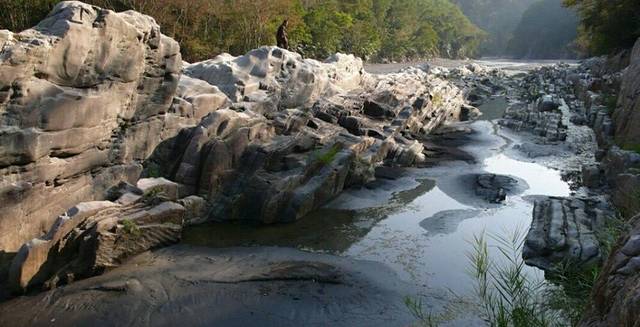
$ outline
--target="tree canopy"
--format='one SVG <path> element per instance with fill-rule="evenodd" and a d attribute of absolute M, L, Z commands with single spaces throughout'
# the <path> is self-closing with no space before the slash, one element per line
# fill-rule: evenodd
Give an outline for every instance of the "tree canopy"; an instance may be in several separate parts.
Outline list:
<path fill-rule="evenodd" d="M 578 11 L 581 21 L 581 27 L 579 35 L 579 45 L 590 54 L 598 55 L 611 53 L 619 50 L 631 48 L 640 36 L 640 0 L 564 0 L 564 5 L 574 8 Z"/>
<path fill-rule="evenodd" d="M 458 7 L 448 0 L 271 0 L 267 1 L 237 0 L 85 0 L 85 2 L 118 11 L 131 9 L 153 16 L 162 27 L 163 32 L 181 43 L 183 55 L 189 61 L 201 60 L 226 52 L 236 55 L 265 44 L 275 44 L 275 30 L 285 18 L 289 20 L 289 40 L 293 49 L 301 52 L 307 56 L 321 58 L 338 51 L 352 53 L 365 58 L 378 59 L 404 60 L 431 56 L 464 57 L 475 55 L 483 32 L 468 20 Z M 7 14 L 0 16 L 0 27 L 18 31 L 31 27 L 44 17 L 58 0 L 13 0 L 0 2 L 0 11 Z"/>

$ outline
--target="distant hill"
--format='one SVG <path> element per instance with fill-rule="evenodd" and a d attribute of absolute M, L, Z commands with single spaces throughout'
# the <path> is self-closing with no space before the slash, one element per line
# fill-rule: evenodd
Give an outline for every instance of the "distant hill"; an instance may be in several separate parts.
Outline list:
<path fill-rule="evenodd" d="M 475 24 L 488 33 L 486 40 L 482 42 L 479 48 L 478 53 L 483 56 L 504 56 L 509 42 L 526 9 L 537 0 L 451 0 L 458 5 L 467 17 Z"/>

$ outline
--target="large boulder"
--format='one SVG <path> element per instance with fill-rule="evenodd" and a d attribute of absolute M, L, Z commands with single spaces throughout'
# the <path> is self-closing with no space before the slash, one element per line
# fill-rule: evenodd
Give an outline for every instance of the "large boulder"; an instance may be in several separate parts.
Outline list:
<path fill-rule="evenodd" d="M 152 18 L 132 11 L 118 13 L 74 1 L 66 1 L 57 4 L 47 18 L 33 28 L 19 33 L 0 31 L 0 43 L 4 45 L 0 57 L 0 201 L 3 209 L 0 213 L 0 251 L 15 252 L 22 243 L 45 232 L 59 215 L 78 202 L 103 199 L 106 189 L 124 180 L 134 185 L 141 171 L 139 162 L 147 158 L 161 141 L 174 137 L 182 127 L 196 124 L 208 100 L 214 108 L 225 98 L 211 86 L 207 92 L 213 96 L 188 99 L 195 103 L 197 113 L 186 114 L 172 110 L 182 66 L 179 45 L 161 33 L 159 27 Z"/>

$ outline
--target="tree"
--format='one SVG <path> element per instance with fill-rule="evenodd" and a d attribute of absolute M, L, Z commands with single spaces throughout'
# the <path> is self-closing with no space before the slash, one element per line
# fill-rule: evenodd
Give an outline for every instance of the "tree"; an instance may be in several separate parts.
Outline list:
<path fill-rule="evenodd" d="M 574 8 L 578 11 L 581 21 L 581 26 L 579 39 L 579 43 L 583 48 L 587 52 L 595 55 L 606 54 L 633 47 L 634 43 L 640 36 L 640 1 L 636 0 L 564 0 L 564 5 Z"/>

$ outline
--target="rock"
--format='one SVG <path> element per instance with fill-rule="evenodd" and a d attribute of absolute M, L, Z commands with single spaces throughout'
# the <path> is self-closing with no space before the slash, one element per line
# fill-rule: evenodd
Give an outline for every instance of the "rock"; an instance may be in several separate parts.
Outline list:
<path fill-rule="evenodd" d="M 177 202 L 185 208 L 184 223 L 186 225 L 192 225 L 200 223 L 206 221 L 207 217 L 207 204 L 206 200 L 200 197 L 194 195 L 181 199 Z"/>
<path fill-rule="evenodd" d="M 570 262 L 585 266 L 599 264 L 603 258 L 599 242 L 595 236 L 595 232 L 604 227 L 607 217 L 611 214 L 610 210 L 606 205 L 594 200 L 573 198 L 546 197 L 535 201 L 532 225 L 527 235 L 523 251 L 523 257 L 526 264 L 548 271 L 552 272 L 555 266 L 563 263 Z"/>
<path fill-rule="evenodd" d="M 563 122 L 563 114 L 558 110 L 547 111 L 556 105 L 542 105 L 546 102 L 541 99 L 536 107 L 538 109 L 532 110 L 527 104 L 518 104 L 508 107 L 503 119 L 499 120 L 500 125 L 516 130 L 525 130 L 541 137 L 550 142 L 557 141 L 564 141 L 567 137 L 567 127 Z"/>
<path fill-rule="evenodd" d="M 616 242 L 609 257 L 605 262 L 593 289 L 590 303 L 579 325 L 584 327 L 609 326 L 633 326 L 640 323 L 640 318 L 637 313 L 640 308 L 640 222 L 640 215 L 630 219 L 631 230 Z"/>
<path fill-rule="evenodd" d="M 28 242 L 21 247 L 12 262 L 9 275 L 9 285 L 14 292 L 22 292 L 40 287 L 51 288 L 102 273 L 106 269 L 118 266 L 124 259 L 147 250 L 177 242 L 180 239 L 185 208 L 176 203 L 170 202 L 155 203 L 153 197 L 126 205 L 121 205 L 107 201 L 80 203 L 58 219 L 51 229 L 44 237 Z"/>
<path fill-rule="evenodd" d="M 325 64 L 309 59 L 303 59 L 299 54 L 275 47 L 262 47 L 239 57 L 233 57 L 227 54 L 220 55 L 213 59 L 189 65 L 185 69 L 185 74 L 191 77 L 203 80 L 217 87 L 223 92 L 234 102 L 242 101 L 246 97 L 264 90 L 270 91 L 274 101 L 284 108 L 293 108 L 315 102 L 321 96 L 329 96 L 344 90 L 349 90 L 360 86 L 363 73 L 363 65 L 361 60 L 351 55 L 336 54 L 328 59 Z"/>
<path fill-rule="evenodd" d="M 538 111 L 542 112 L 557 111 L 560 106 L 560 104 L 558 100 L 549 95 L 545 95 L 539 99 L 537 103 L 537 107 Z"/>
<path fill-rule="evenodd" d="M 613 119 L 615 127 L 615 139 L 617 143 L 626 147 L 633 147 L 638 148 L 640 145 L 640 130 L 636 127 L 640 125 L 640 79 L 637 77 L 640 76 L 640 39 L 638 39 L 632 51 L 630 59 L 630 64 L 623 76 L 617 105 L 613 115 Z"/>
<path fill-rule="evenodd" d="M 443 125 L 463 118 L 463 100 L 459 88 L 416 68 L 389 75 L 369 75 L 361 71 L 361 63 L 350 56 L 337 55 L 322 63 L 301 58 L 296 54 L 275 47 L 263 47 L 239 57 L 223 55 L 211 60 L 190 65 L 185 71 L 192 78 L 201 79 L 217 87 L 229 97 L 233 105 L 207 114 L 196 127 L 185 129 L 165 150 L 159 151 L 146 164 L 157 165 L 164 176 L 184 186 L 188 194 L 197 194 L 207 201 L 208 220 L 251 220 L 267 223 L 294 221 L 332 200 L 346 187 L 365 184 L 374 179 L 376 166 L 419 166 L 426 162 L 425 148 L 419 140 Z"/>
<path fill-rule="evenodd" d="M 511 193 L 516 189 L 518 182 L 516 179 L 506 176 L 491 174 L 481 174 L 476 176 L 476 182 L 474 186 L 476 195 L 481 197 L 491 203 L 500 203 L 506 200 L 507 193 Z"/>
<path fill-rule="evenodd" d="M 152 193 L 155 195 L 161 195 L 166 198 L 174 201 L 179 198 L 179 184 L 162 177 L 157 178 L 146 178 L 140 179 L 137 183 L 137 187 L 141 190 L 146 194 Z"/>
<path fill-rule="evenodd" d="M 158 326 L 178 325 L 277 326 L 322 325 L 331 320 L 331 326 L 406 326 L 416 321 L 403 304 L 407 296 L 413 297 L 416 292 L 390 269 L 384 265 L 370 261 L 360 261 L 338 256 L 300 251 L 295 249 L 259 247 L 218 249 L 190 247 L 179 245 L 143 254 L 104 275 L 77 282 L 39 295 L 19 298 L 0 304 L 0 325 L 17 327 L 38 325 L 81 326 L 95 324 L 103 326 L 116 326 L 143 324 Z M 331 319 L 327 318 L 327 312 L 331 312 Z"/>
<path fill-rule="evenodd" d="M 135 183 L 141 171 L 139 162 L 147 158 L 161 141 L 175 136 L 184 125 L 195 124 L 195 119 L 170 112 L 182 67 L 178 43 L 160 33 L 160 28 L 152 18 L 132 11 L 117 13 L 75 1 L 65 1 L 57 4 L 47 18 L 35 27 L 19 33 L 2 32 L 4 49 L 0 55 L 0 133 L 0 201 L 4 207 L 0 215 L 0 250 L 14 252 L 25 242 L 37 236 L 69 207 L 84 201 L 105 199 L 107 189 L 123 181 Z"/>
<path fill-rule="evenodd" d="M 603 177 L 603 173 L 599 165 L 590 165 L 582 167 L 582 184 L 589 188 L 598 188 L 602 186 Z"/>
<path fill-rule="evenodd" d="M 110 201 L 116 201 L 125 195 L 131 194 L 141 196 L 144 194 L 144 190 L 141 189 L 127 182 L 123 181 L 117 185 L 107 190 L 107 194 L 106 199 Z"/>

